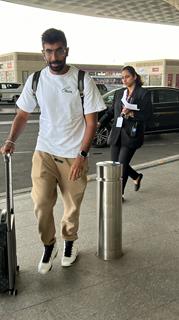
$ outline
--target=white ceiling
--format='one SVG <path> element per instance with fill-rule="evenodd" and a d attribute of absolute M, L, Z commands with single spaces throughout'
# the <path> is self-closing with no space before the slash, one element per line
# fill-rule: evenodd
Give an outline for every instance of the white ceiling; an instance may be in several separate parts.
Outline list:
<path fill-rule="evenodd" d="M 139 21 L 166 24 L 179 25 L 179 0 L 113 0 L 25 0 L 10 0 L 12 1 L 7 0 L 7 2 L 42 8 L 56 11 L 72 13 L 98 17 L 113 18 L 122 20 Z"/>

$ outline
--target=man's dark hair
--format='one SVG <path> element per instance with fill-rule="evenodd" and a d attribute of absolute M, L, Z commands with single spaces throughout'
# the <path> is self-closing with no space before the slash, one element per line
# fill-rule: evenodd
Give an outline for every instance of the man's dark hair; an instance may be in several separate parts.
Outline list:
<path fill-rule="evenodd" d="M 67 47 L 67 41 L 65 35 L 63 31 L 52 28 L 51 28 L 47 30 L 42 34 L 41 40 L 42 38 L 42 45 L 44 45 L 46 43 L 53 44 L 57 42 L 62 42 L 65 47 Z"/>

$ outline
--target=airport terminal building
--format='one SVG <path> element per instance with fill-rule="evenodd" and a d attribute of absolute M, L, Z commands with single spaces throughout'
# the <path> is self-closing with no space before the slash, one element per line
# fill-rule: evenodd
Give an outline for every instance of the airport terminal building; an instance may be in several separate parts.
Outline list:
<path fill-rule="evenodd" d="M 16 52 L 0 55 L 0 82 L 19 82 L 24 84 L 28 76 L 32 73 L 45 67 L 45 62 L 41 53 Z M 74 65 L 80 69 L 87 71 L 91 76 L 96 77 L 101 77 L 101 79 L 104 77 L 121 77 L 121 73 L 122 65 L 99 65 L 81 64 L 77 64 L 69 63 Z"/>
<path fill-rule="evenodd" d="M 159 60 L 140 61 L 136 62 L 128 62 L 124 64 L 127 65 L 132 65 L 140 75 L 141 75 L 145 85 L 156 86 L 164 86 L 175 87 L 179 88 L 179 60 L 163 59 Z"/>
<path fill-rule="evenodd" d="M 0 82 L 19 82 L 24 84 L 28 76 L 32 73 L 45 67 L 45 63 L 43 57 L 41 53 L 17 52 L 8 53 L 0 55 Z M 179 60 L 161 59 L 162 60 L 139 61 L 128 62 L 124 65 L 132 65 L 140 75 L 141 75 L 145 85 L 164 86 L 176 87 L 179 88 Z M 115 81 L 120 84 L 119 79 L 121 76 L 122 65 L 101 65 L 79 64 L 72 64 L 79 68 L 89 72 L 91 76 L 95 77 L 98 82 L 105 83 L 104 79 L 109 82 L 111 81 Z"/>
<path fill-rule="evenodd" d="M 0 56 L 0 82 L 19 82 L 24 84 L 28 76 L 35 71 L 39 70 L 45 66 L 45 63 L 41 54 L 37 53 L 17 52 L 12 52 L 14 53 L 9 53 L 1 55 Z"/>

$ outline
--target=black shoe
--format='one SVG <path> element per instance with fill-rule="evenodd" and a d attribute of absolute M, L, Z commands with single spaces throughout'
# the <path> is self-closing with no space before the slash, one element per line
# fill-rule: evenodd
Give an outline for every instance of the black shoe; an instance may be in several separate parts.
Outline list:
<path fill-rule="evenodd" d="M 144 174 L 139 174 L 137 184 L 134 185 L 134 190 L 137 191 L 140 189 L 141 179 L 142 181 L 143 175 Z"/>

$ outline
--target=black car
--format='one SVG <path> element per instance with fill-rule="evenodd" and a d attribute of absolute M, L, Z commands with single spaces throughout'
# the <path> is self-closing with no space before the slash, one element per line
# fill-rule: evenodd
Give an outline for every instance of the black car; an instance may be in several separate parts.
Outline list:
<path fill-rule="evenodd" d="M 103 95 L 107 93 L 108 91 L 108 90 L 105 84 L 96 83 L 96 85 L 101 95 Z"/>
<path fill-rule="evenodd" d="M 151 120 L 146 127 L 145 134 L 163 133 L 170 132 L 179 131 L 179 89 L 175 88 L 167 87 L 155 87 L 149 86 L 151 87 L 144 87 L 151 92 L 151 96 L 153 109 L 153 116 Z M 104 127 L 100 127 L 97 131 L 96 135 L 93 141 L 93 147 L 103 147 L 107 145 L 107 141 L 111 128 L 113 120 Z M 103 95 L 103 99 L 108 109 L 110 106 L 111 108 L 115 92 L 115 91 L 119 89 L 115 89 Z M 101 117 L 104 114 L 105 110 L 98 114 L 99 121 Z"/>

